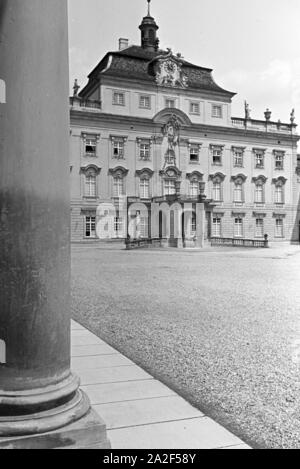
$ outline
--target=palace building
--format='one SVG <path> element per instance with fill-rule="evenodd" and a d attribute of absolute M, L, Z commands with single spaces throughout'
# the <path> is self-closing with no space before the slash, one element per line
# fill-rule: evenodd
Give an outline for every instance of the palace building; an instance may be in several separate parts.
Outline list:
<path fill-rule="evenodd" d="M 148 12 L 139 27 L 141 34 L 140 45 L 129 45 L 128 39 L 120 39 L 118 51 L 108 52 L 89 75 L 87 84 L 79 94 L 79 86 L 75 80 L 74 94 L 70 99 L 71 131 L 71 195 L 72 241 L 78 242 L 111 238 L 163 238 L 172 246 L 202 246 L 213 240 L 232 239 L 264 240 L 266 234 L 271 242 L 299 242 L 299 219 L 300 170 L 297 161 L 297 133 L 293 109 L 289 123 L 275 122 L 271 120 L 271 112 L 267 109 L 262 120 L 252 119 L 249 106 L 245 101 L 245 116 L 236 118 L 231 116 L 231 102 L 236 94 L 218 86 L 212 75 L 212 70 L 188 62 L 181 55 L 159 48 L 158 25 L 150 13 L 150 0 L 148 0 Z"/>

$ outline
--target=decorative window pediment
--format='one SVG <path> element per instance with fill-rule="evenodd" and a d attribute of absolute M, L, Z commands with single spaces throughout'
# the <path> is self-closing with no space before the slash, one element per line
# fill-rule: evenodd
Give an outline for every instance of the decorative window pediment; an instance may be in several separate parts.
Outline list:
<path fill-rule="evenodd" d="M 226 176 L 225 174 L 219 172 L 209 175 L 209 179 L 213 181 L 214 182 L 220 182 L 224 181 L 224 180 Z"/>
<path fill-rule="evenodd" d="M 247 178 L 248 177 L 243 174 L 239 174 L 237 175 L 233 175 L 231 178 L 232 181 L 237 184 L 241 184 L 245 182 Z"/>
<path fill-rule="evenodd" d="M 81 167 L 81 172 L 85 174 L 88 178 L 88 176 L 98 175 L 100 173 L 101 169 L 101 167 L 99 167 L 96 165 L 93 164 L 91 165 Z"/>
<path fill-rule="evenodd" d="M 245 212 L 237 211 L 232 211 L 231 216 L 237 218 L 243 218 L 247 215 L 246 214 Z"/>
<path fill-rule="evenodd" d="M 109 173 L 114 177 L 124 177 L 128 174 L 129 170 L 123 167 L 119 166 L 118 167 L 109 169 Z"/>
<path fill-rule="evenodd" d="M 263 175 L 258 175 L 260 176 L 254 177 L 252 178 L 252 182 L 253 182 L 257 185 L 261 185 L 266 183 L 267 179 L 268 178 Z"/>
<path fill-rule="evenodd" d="M 203 174 L 198 171 L 194 171 L 191 173 L 187 173 L 186 176 L 190 181 L 191 182 L 198 182 L 202 181 L 203 177 Z"/>
<path fill-rule="evenodd" d="M 172 179 L 176 180 L 181 177 L 182 172 L 178 170 L 178 168 L 174 166 L 170 166 L 172 167 L 169 167 L 165 170 L 160 171 L 159 175 L 166 179 Z"/>
<path fill-rule="evenodd" d="M 282 219 L 286 217 L 286 213 L 282 213 L 278 212 L 280 213 L 276 212 L 273 212 L 273 218 Z"/>
<path fill-rule="evenodd" d="M 276 185 L 274 186 L 283 186 L 286 182 L 287 180 L 288 179 L 282 176 L 281 176 L 277 178 L 273 178 L 272 181 L 272 183 Z"/>
<path fill-rule="evenodd" d="M 149 179 L 153 176 L 154 172 L 154 171 L 148 168 L 144 168 L 140 170 L 136 170 L 136 175 L 142 179 Z"/>
<path fill-rule="evenodd" d="M 259 219 L 264 218 L 266 217 L 266 213 L 260 212 L 253 212 L 253 217 Z"/>

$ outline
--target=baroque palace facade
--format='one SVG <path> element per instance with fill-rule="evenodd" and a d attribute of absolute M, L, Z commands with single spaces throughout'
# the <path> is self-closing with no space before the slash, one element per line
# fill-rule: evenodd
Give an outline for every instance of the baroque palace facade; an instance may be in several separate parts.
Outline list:
<path fill-rule="evenodd" d="M 251 119 L 249 106 L 245 101 L 245 114 L 243 118 L 231 117 L 231 102 L 235 94 L 219 87 L 212 77 L 212 70 L 191 64 L 170 50 L 160 50 L 157 35 L 158 26 L 150 13 L 150 0 L 149 9 L 141 24 L 141 46 L 129 46 L 127 39 L 119 39 L 119 51 L 107 53 L 90 75 L 88 83 L 80 93 L 76 81 L 71 102 L 71 139 L 72 241 L 79 241 L 106 238 L 167 238 L 172 245 L 202 246 L 213 238 L 222 238 L 262 240 L 267 233 L 269 241 L 299 242 L 299 204 L 300 172 L 297 165 L 297 136 L 293 110 L 289 123 L 273 122 L 268 108 L 262 121 Z"/>

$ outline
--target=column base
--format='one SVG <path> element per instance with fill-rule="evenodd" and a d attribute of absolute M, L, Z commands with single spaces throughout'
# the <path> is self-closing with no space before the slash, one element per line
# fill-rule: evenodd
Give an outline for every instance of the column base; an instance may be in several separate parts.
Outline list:
<path fill-rule="evenodd" d="M 106 427 L 104 422 L 94 410 L 90 408 L 90 411 L 83 417 L 75 422 L 53 431 L 40 434 L 33 434 L 29 436 L 6 438 L 0 438 L 0 449 L 108 449 L 111 447 L 106 432 Z"/>

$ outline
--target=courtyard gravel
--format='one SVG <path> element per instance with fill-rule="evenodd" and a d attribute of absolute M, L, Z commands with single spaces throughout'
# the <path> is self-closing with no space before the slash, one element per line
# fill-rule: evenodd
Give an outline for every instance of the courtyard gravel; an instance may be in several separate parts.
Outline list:
<path fill-rule="evenodd" d="M 300 448 L 300 292 L 299 285 L 300 249 L 234 250 L 223 248 L 199 251 L 187 250 L 144 250 L 126 251 L 113 246 L 105 248 L 75 246 L 72 251 L 72 317 L 184 397 L 199 409 L 229 429 L 251 446 L 259 448 Z"/>

